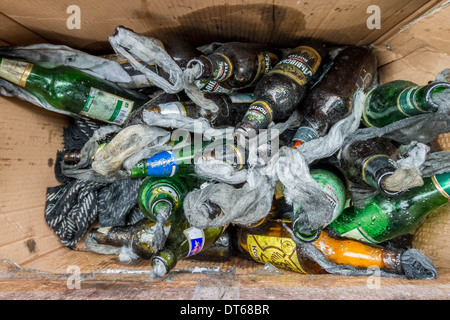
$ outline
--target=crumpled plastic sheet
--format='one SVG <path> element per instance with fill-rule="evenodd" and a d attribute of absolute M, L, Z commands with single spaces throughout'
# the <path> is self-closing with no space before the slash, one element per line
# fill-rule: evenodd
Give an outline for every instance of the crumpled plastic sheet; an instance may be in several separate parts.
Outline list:
<path fill-rule="evenodd" d="M 169 93 L 176 93 L 184 90 L 191 100 L 206 110 L 217 111 L 218 107 L 212 100 L 205 98 L 200 89 L 195 86 L 194 81 L 194 76 L 199 70 L 195 68 L 187 68 L 183 71 L 162 47 L 156 44 L 156 39 L 136 33 L 126 27 L 118 26 L 113 35 L 109 37 L 109 41 L 114 50 L 126 58 L 135 69 L 139 71 L 147 77 L 151 83 Z M 164 78 L 147 68 L 144 64 L 155 63 L 170 75 L 168 80 Z"/>

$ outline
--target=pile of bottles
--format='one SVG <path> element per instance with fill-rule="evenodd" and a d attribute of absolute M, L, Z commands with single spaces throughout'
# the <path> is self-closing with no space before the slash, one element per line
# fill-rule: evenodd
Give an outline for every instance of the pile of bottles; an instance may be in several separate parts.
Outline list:
<path fill-rule="evenodd" d="M 344 144 L 340 150 L 340 155 L 311 164 L 310 173 L 327 195 L 334 210 L 332 223 L 306 234 L 300 231 L 301 204 L 287 204 L 281 187 L 276 189 L 271 210 L 265 218 L 250 226 L 231 223 L 217 228 L 198 229 L 190 224 L 183 211 L 183 202 L 187 194 L 209 180 L 196 174 L 194 160 L 200 156 L 228 162 L 238 171 L 247 165 L 246 154 L 235 150 L 231 159 L 206 151 L 211 142 L 203 142 L 198 147 L 173 149 L 142 160 L 128 172 L 130 179 L 142 177 L 143 181 L 137 196 L 139 207 L 145 218 L 135 224 L 126 226 L 104 226 L 90 230 L 86 241 L 99 247 L 130 247 L 141 259 L 149 259 L 157 274 L 164 275 L 175 267 L 178 261 L 203 253 L 214 252 L 223 259 L 234 255 L 297 272 L 322 273 L 327 271 L 304 253 L 299 243 L 311 243 L 332 263 L 363 269 L 375 266 L 390 273 L 403 274 L 402 256 L 412 242 L 402 242 L 414 233 L 430 212 L 448 202 L 450 191 L 450 172 L 423 179 L 423 185 L 407 190 L 389 190 L 385 182 L 397 169 L 399 143 L 381 137 Z M 146 94 L 146 87 L 132 89 L 98 78 L 72 67 L 62 66 L 46 68 L 36 63 L 0 57 L 0 77 L 45 100 L 56 108 L 124 127 L 143 123 L 143 114 L 148 111 L 163 114 L 175 114 L 195 119 L 205 118 L 213 128 L 234 127 L 234 139 L 226 145 L 246 140 L 275 123 L 286 121 L 296 110 L 301 115 L 299 125 L 286 131 L 280 138 L 280 145 L 298 149 L 307 142 L 327 135 L 331 127 L 352 112 L 352 96 L 360 89 L 365 95 L 361 127 L 382 127 L 408 117 L 434 112 L 440 108 L 432 96 L 450 88 L 448 82 L 434 82 L 421 86 L 409 81 L 397 80 L 382 84 L 376 84 L 377 62 L 371 48 L 364 46 L 344 46 L 330 55 L 330 48 L 318 41 L 308 40 L 293 48 L 273 48 L 267 45 L 237 42 L 225 42 L 207 56 L 185 42 L 160 43 L 166 51 L 182 69 L 196 68 L 195 85 L 220 108 L 216 113 L 199 107 L 185 95 L 164 93 L 153 99 Z M 378 192 L 362 207 L 354 206 L 348 190 L 349 185 L 360 185 Z M 163 247 L 157 249 L 152 244 L 159 215 L 165 215 L 165 225 L 168 231 Z M 82 155 L 81 150 L 66 150 L 63 161 L 75 165 Z M 212 218 L 226 213 L 216 204 L 208 201 L 203 204 Z M 140 73 L 114 53 L 106 58 L 118 61 L 130 75 Z M 148 65 L 163 77 L 169 77 L 156 65 Z M 105 140 L 98 150 L 110 142 Z M 218 241 L 228 235 L 228 241 Z"/>

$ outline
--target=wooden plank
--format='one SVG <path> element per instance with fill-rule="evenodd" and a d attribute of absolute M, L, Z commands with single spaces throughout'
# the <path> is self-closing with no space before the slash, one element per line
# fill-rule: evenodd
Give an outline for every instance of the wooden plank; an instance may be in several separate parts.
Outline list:
<path fill-rule="evenodd" d="M 439 299 L 446 300 L 450 298 L 449 284 L 450 278 L 450 269 L 444 269 L 437 280 L 411 280 L 392 278 L 355 277 L 331 275 L 307 275 L 286 271 L 275 274 L 264 274 L 252 272 L 238 273 L 223 269 L 216 272 L 200 273 L 179 269 L 175 269 L 163 279 L 150 280 L 147 273 L 134 274 L 116 273 L 112 270 L 108 273 L 77 274 L 78 278 L 74 278 L 75 273 L 53 274 L 25 269 L 16 269 L 3 263 L 3 272 L 0 272 L 0 299 L 87 299 L 91 300 L 104 299 L 185 300 L 219 299 L 264 300 L 330 300 L 367 300 L 420 300 Z"/>

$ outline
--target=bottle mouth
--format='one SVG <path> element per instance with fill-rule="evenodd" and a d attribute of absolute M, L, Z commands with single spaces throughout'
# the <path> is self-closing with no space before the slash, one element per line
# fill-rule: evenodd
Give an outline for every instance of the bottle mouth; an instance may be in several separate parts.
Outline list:
<path fill-rule="evenodd" d="M 167 200 L 163 199 L 156 201 L 153 205 L 151 209 L 151 213 L 152 213 L 155 219 L 157 219 L 156 216 L 162 214 L 166 217 L 164 218 L 168 218 L 173 210 L 173 206 L 171 202 Z"/>
<path fill-rule="evenodd" d="M 311 234 L 307 234 L 298 232 L 299 226 L 298 228 L 299 220 L 297 219 L 293 222 L 293 226 L 292 226 L 294 233 L 295 237 L 299 240 L 303 242 L 312 242 L 318 239 L 321 233 L 321 229 L 319 228 L 315 230 L 313 230 Z"/>
<path fill-rule="evenodd" d="M 380 177 L 377 182 L 378 190 L 383 194 L 390 197 L 395 196 L 397 196 L 403 194 L 404 192 L 403 190 L 397 191 L 391 191 L 384 188 L 383 183 L 383 182 L 385 179 L 393 174 L 393 172 L 384 172 Z"/>
<path fill-rule="evenodd" d="M 434 92 L 435 89 L 441 88 L 445 88 L 450 89 L 450 83 L 442 82 L 438 82 L 434 84 L 431 84 L 429 88 L 426 93 L 426 101 L 432 105 L 434 107 L 432 108 L 438 109 L 439 107 L 439 105 L 433 101 L 432 96 Z"/>
<path fill-rule="evenodd" d="M 187 69 L 192 69 L 196 67 L 197 67 L 199 71 L 194 75 L 195 79 L 198 80 L 202 77 L 200 76 L 205 73 L 205 66 L 203 62 L 198 58 L 193 58 L 187 63 L 186 68 Z"/>

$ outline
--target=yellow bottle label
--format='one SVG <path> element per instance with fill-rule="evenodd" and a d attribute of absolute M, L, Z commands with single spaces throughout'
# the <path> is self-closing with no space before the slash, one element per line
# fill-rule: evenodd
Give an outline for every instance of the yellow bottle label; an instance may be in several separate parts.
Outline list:
<path fill-rule="evenodd" d="M 2 58 L 0 66 L 0 77 L 5 79 L 13 83 L 22 87 L 25 87 L 27 80 L 34 65 L 30 63 Z"/>
<path fill-rule="evenodd" d="M 275 237 L 255 235 L 248 235 L 247 240 L 248 249 L 250 254 L 254 260 L 260 263 L 265 263 L 269 262 L 278 268 L 285 269 L 301 273 L 306 273 L 302 268 L 297 257 L 296 246 L 295 242 L 291 238 Z"/>

